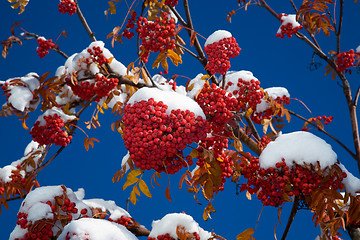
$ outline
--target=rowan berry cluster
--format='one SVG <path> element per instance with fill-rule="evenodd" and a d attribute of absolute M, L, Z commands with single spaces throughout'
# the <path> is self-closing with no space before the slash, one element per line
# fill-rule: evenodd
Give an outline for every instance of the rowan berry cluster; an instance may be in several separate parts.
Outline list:
<path fill-rule="evenodd" d="M 65 14 L 66 12 L 70 14 L 68 15 L 72 15 L 77 12 L 77 10 L 76 3 L 72 0 L 61 0 L 59 4 L 58 3 L 59 12 Z"/>
<path fill-rule="evenodd" d="M 277 115 L 280 117 L 282 114 L 282 110 L 280 109 L 281 110 L 277 109 L 274 105 L 274 107 L 270 107 L 265 110 L 266 111 L 260 112 L 255 112 L 251 117 L 251 118 L 255 123 L 260 124 L 261 124 L 261 120 L 266 119 L 271 119 L 273 115 L 274 117 L 275 111 L 279 110 Z M 290 104 L 290 98 L 284 95 L 285 96 L 279 97 L 277 97 L 274 101 L 284 107 L 285 104 Z"/>
<path fill-rule="evenodd" d="M 158 102 L 151 98 L 146 101 L 144 100 L 131 104 L 125 106 L 123 121 L 125 126 L 124 133 L 124 138 L 125 146 L 129 151 L 131 157 L 136 167 L 145 170 L 153 169 L 158 172 L 166 172 L 170 174 L 176 173 L 183 167 L 187 165 L 192 165 L 192 161 L 187 163 L 184 160 L 182 151 L 187 145 L 205 138 L 208 125 L 207 121 L 200 116 L 196 117 L 194 113 L 188 110 L 184 111 L 179 109 L 171 111 L 169 115 L 167 113 L 168 106 L 161 101 Z"/>
<path fill-rule="evenodd" d="M 261 102 L 261 100 L 264 96 L 264 94 L 260 87 L 260 81 L 258 80 L 252 79 L 249 81 L 239 78 L 237 83 L 237 87 L 236 88 L 232 87 L 233 91 L 232 92 L 231 90 L 229 95 L 234 97 L 235 98 L 236 98 L 239 103 L 240 107 L 241 110 L 245 110 L 250 108 L 255 111 L 257 105 Z M 230 81 L 225 85 L 225 90 L 229 91 L 229 89 L 233 84 L 234 83 Z"/>
<path fill-rule="evenodd" d="M 226 71 L 231 67 L 229 59 L 238 56 L 241 49 L 238 45 L 235 38 L 233 37 L 227 37 L 229 38 L 224 38 L 217 42 L 211 43 L 213 44 L 207 44 L 204 49 L 206 54 L 208 55 L 207 62 L 207 67 L 211 74 L 220 73 L 221 75 L 225 75 Z"/>
<path fill-rule="evenodd" d="M 219 162 L 222 172 L 221 176 L 222 180 L 222 186 L 218 189 L 214 189 L 214 191 L 223 190 L 223 185 L 225 182 L 227 177 L 231 176 L 233 172 L 232 168 L 233 164 L 232 160 L 224 154 L 224 150 L 228 147 L 228 138 L 232 133 L 225 127 L 230 119 L 234 116 L 232 112 L 241 110 L 239 102 L 233 96 L 233 95 L 218 87 L 214 84 L 209 85 L 208 83 L 205 83 L 204 87 L 195 100 L 196 100 L 205 113 L 210 124 L 210 127 L 212 131 L 208 137 L 202 140 L 197 149 L 200 154 L 198 158 L 197 165 L 202 167 L 206 161 L 201 157 L 201 153 L 206 149 L 211 149 L 214 154 L 214 159 L 222 159 Z"/>
<path fill-rule="evenodd" d="M 26 229 L 29 231 L 25 233 L 23 238 L 15 238 L 15 240 L 30 240 L 34 239 L 39 240 L 51 240 L 54 235 L 52 228 L 53 227 L 56 220 L 57 219 L 47 219 L 44 221 L 37 221 L 33 223 L 27 220 L 28 215 L 27 213 L 19 212 L 17 215 L 18 220 L 17 221 L 17 225 L 19 225 L 22 229 Z"/>
<path fill-rule="evenodd" d="M 131 18 L 127 20 L 126 28 L 123 31 L 123 36 L 127 38 L 127 39 L 131 39 L 134 35 L 134 33 L 129 31 L 130 29 L 134 29 L 135 27 L 135 23 L 137 14 L 135 11 L 131 13 Z"/>
<path fill-rule="evenodd" d="M 43 116 L 43 119 L 47 122 L 43 125 L 41 125 L 40 121 L 36 121 L 32 129 L 31 129 L 30 133 L 35 141 L 39 143 L 41 145 L 47 145 L 51 143 L 53 143 L 59 146 L 66 146 L 71 141 L 72 137 L 71 135 L 69 136 L 67 132 L 64 128 L 64 122 L 62 118 L 57 114 L 56 113 L 52 115 Z"/>
<path fill-rule="evenodd" d="M 111 219 L 113 218 L 108 218 L 108 221 L 117 223 L 122 225 L 126 227 L 127 226 L 133 223 L 132 222 L 132 221 L 130 217 L 121 216 L 121 217 L 115 220 Z"/>
<path fill-rule="evenodd" d="M 322 116 L 319 116 L 315 118 L 311 118 L 310 121 L 318 121 L 316 120 L 320 121 L 324 120 L 324 124 L 326 125 L 332 122 L 333 118 L 332 116 L 326 117 L 328 116 L 323 115 L 325 116 L 320 117 Z"/>
<path fill-rule="evenodd" d="M 88 81 L 84 81 L 78 82 L 75 84 L 71 83 L 69 79 L 68 78 L 69 85 L 74 93 L 74 94 L 87 101 L 91 100 L 94 95 L 96 95 L 97 96 L 95 100 L 97 102 L 99 102 L 101 98 L 108 96 L 111 90 L 115 88 L 117 85 L 119 80 L 116 78 L 106 78 L 105 76 L 97 74 L 94 80 L 94 82 Z"/>
<path fill-rule="evenodd" d="M 68 232 L 66 236 L 65 235 L 65 240 L 78 239 L 80 239 L 77 235 L 78 234 L 74 233 Z M 81 234 L 81 239 L 82 240 L 91 240 L 90 234 L 86 233 L 82 233 L 84 234 Z M 73 236 L 77 236 L 78 237 L 73 237 Z"/>
<path fill-rule="evenodd" d="M 90 59 L 85 59 L 86 63 L 89 64 L 91 58 L 92 62 L 97 62 L 101 67 L 101 65 L 109 63 L 109 61 L 103 54 L 103 52 L 99 46 L 93 46 L 93 48 L 88 48 L 87 51 L 90 55 Z"/>
<path fill-rule="evenodd" d="M 38 41 L 39 46 L 36 51 L 40 58 L 42 58 L 49 54 L 49 50 L 55 47 L 55 45 L 52 41 L 52 39 L 50 39 L 46 40 L 46 39 L 42 37 L 38 37 L 40 38 L 37 38 L 37 43 Z"/>
<path fill-rule="evenodd" d="M 160 17 L 157 18 L 153 21 L 149 21 L 143 17 L 139 17 L 137 23 L 138 28 L 136 30 L 141 40 L 141 44 L 140 48 L 141 52 L 141 59 L 146 63 L 148 59 L 150 52 L 162 52 L 170 49 L 171 50 L 175 48 L 175 41 L 174 37 L 176 33 L 175 29 L 176 27 L 174 19 L 170 17 L 168 13 L 162 12 Z"/>
<path fill-rule="evenodd" d="M 232 94 L 228 94 L 225 90 L 217 86 L 214 83 L 210 85 L 206 82 L 203 88 L 195 100 L 199 104 L 207 118 L 211 123 L 211 130 L 217 133 L 224 133 L 224 128 L 227 123 L 233 116 L 232 111 L 240 111 L 241 108 L 238 101 L 234 98 Z"/>
<path fill-rule="evenodd" d="M 276 33 L 276 37 L 284 38 L 285 34 L 286 35 L 289 37 L 287 38 L 291 38 L 293 34 L 295 34 L 304 27 L 295 21 L 295 15 L 279 14 L 281 25 L 279 30 L 277 34 Z M 288 18 L 293 18 L 292 20 L 288 21 L 287 22 Z"/>
<path fill-rule="evenodd" d="M 243 191 L 247 190 L 252 194 L 257 193 L 257 197 L 264 205 L 268 206 L 268 205 L 276 207 L 281 205 L 292 196 L 298 196 L 302 200 L 311 195 L 314 190 L 320 188 L 337 190 L 345 188 L 342 181 L 347 175 L 343 172 L 339 174 L 337 171 L 331 171 L 331 174 L 324 175 L 323 171 L 317 170 L 315 166 L 311 165 L 304 166 L 296 164 L 291 168 L 288 167 L 284 159 L 276 164 L 275 168 L 271 167 L 267 169 L 260 168 L 259 159 L 249 155 L 249 163 L 247 166 L 243 161 L 239 164 L 242 168 L 242 174 L 247 180 L 247 182 L 242 184 L 240 190 Z"/>
<path fill-rule="evenodd" d="M 155 237 L 148 237 L 147 240 L 177 240 L 173 238 L 172 238 L 169 233 L 165 233 L 167 234 L 158 235 L 155 239 Z M 192 234 L 192 238 L 190 238 L 190 236 L 186 239 L 199 240 L 200 240 L 200 236 L 195 232 L 193 233 Z"/>
<path fill-rule="evenodd" d="M 353 49 L 352 49 L 347 52 L 344 52 L 340 53 L 336 56 L 336 60 L 337 70 L 341 72 L 344 72 L 351 71 L 347 69 L 351 67 L 354 65 L 355 59 L 356 54 Z"/>
<path fill-rule="evenodd" d="M 173 7 L 177 5 L 178 4 L 178 0 L 165 0 L 165 4 L 168 5 L 172 6 Z"/>

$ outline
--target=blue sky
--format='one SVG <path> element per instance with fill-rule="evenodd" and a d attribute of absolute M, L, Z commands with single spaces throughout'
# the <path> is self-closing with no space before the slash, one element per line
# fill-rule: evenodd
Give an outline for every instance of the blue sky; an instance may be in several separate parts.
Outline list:
<path fill-rule="evenodd" d="M 347 106 L 338 81 L 324 76 L 324 62 L 317 71 L 310 71 L 308 67 L 312 60 L 313 51 L 300 40 L 294 37 L 281 39 L 274 37 L 280 23 L 264 9 L 250 5 L 248 11 L 240 10 L 232 18 L 231 25 L 226 19 L 227 12 L 237 8 L 236 0 L 221 4 L 217 1 L 189 1 L 195 30 L 205 38 L 218 29 L 227 30 L 231 32 L 242 49 L 239 56 L 231 61 L 231 70 L 249 70 L 260 80 L 263 88 L 277 86 L 286 87 L 293 98 L 299 99 L 310 108 L 314 116 L 334 116 L 334 120 L 326 129 L 353 150 Z M 120 134 L 111 131 L 110 124 L 119 118 L 109 111 L 100 116 L 101 127 L 87 132 L 90 136 L 100 140 L 93 149 L 86 152 L 83 145 L 84 134 L 77 130 L 72 142 L 58 158 L 39 174 L 38 179 L 41 185 L 58 185 L 63 184 L 73 189 L 84 188 L 86 198 L 102 198 L 106 200 L 114 200 L 119 206 L 126 207 L 126 200 L 131 192 L 122 190 L 123 181 L 115 184 L 111 182 L 112 176 L 120 167 L 122 158 L 126 153 Z M 193 196 L 184 190 L 177 190 L 181 173 L 171 177 L 171 186 L 172 202 L 167 201 L 164 194 L 167 183 L 166 176 L 162 174 L 161 187 L 152 188 L 153 199 L 142 196 L 136 205 L 130 205 L 130 214 L 139 222 L 150 229 L 152 220 L 160 219 L 167 213 L 183 211 L 193 216 L 205 230 L 212 231 L 228 239 L 234 239 L 236 235 L 248 228 L 254 228 L 261 209 L 261 204 L 254 195 L 252 201 L 247 200 L 244 193 L 237 195 L 235 185 L 229 182 L 225 184 L 225 191 L 218 194 L 213 204 L 217 212 L 213 215 L 213 219 L 206 222 L 202 221 L 202 213 L 207 201 L 199 201 L 204 205 L 199 205 L 194 201 Z M 0 41 L 5 40 L 10 34 L 10 28 L 13 22 L 24 21 L 21 25 L 24 29 L 50 39 L 56 39 L 64 29 L 68 34 L 67 38 L 61 36 L 57 43 L 62 50 L 69 55 L 81 51 L 90 44 L 90 40 L 76 15 L 59 14 L 56 1 L 30 1 L 23 15 L 18 15 L 18 10 L 12 10 L 8 2 L 0 1 L 0 20 L 1 24 Z M 36 72 L 40 75 L 46 72 L 54 74 L 58 66 L 63 65 L 65 59 L 53 51 L 41 60 L 36 53 L 37 41 L 25 41 L 22 47 L 15 44 L 6 59 L 1 58 L 0 63 L 1 80 L 23 76 L 30 72 Z M 108 8 L 107 1 L 79 0 L 81 8 L 98 40 L 103 40 L 117 60 L 127 65 L 137 59 L 135 41 L 124 40 L 124 44 L 117 44 L 113 50 L 106 36 L 116 26 L 121 25 L 124 18 L 124 11 L 106 18 L 103 11 Z M 0 119 L 0 127 L 2 138 L 0 138 L 0 168 L 22 157 L 25 147 L 31 140 L 30 134 L 21 127 L 21 123 L 14 116 Z M 346 51 L 360 46 L 360 33 L 356 30 L 360 24 L 359 5 L 346 0 L 341 50 Z M 312 215 L 309 210 L 302 210 L 297 215 L 287 239 L 314 239 L 319 232 L 311 221 Z M 277 220 L 277 209 L 266 207 L 263 211 L 254 236 L 258 239 L 271 239 Z M 3 209 L 0 218 L 0 239 L 7 239 L 16 223 L 16 215 L 21 201 L 10 202 L 10 210 Z M 202 66 L 188 55 L 180 67 L 170 66 L 170 74 L 184 75 L 192 79 L 199 73 L 204 73 Z M 359 176 L 355 162 L 342 148 L 323 134 L 315 130 L 311 131 L 331 144 L 339 159 L 350 171 Z M 321 33 L 317 39 L 325 52 L 335 49 L 336 43 L 333 35 L 326 39 Z M 313 117 L 299 101 L 291 100 L 290 109 L 308 118 Z M 276 3 L 272 6 L 276 12 L 293 13 L 289 1 L 271 1 Z M 280 239 L 291 205 L 286 203 L 282 215 L 282 224 L 277 227 L 277 235 Z M 293 117 L 291 123 L 284 128 L 284 132 L 299 131 L 304 123 Z M 354 73 L 348 78 L 355 92 L 358 86 L 359 74 Z M 93 110 L 88 110 L 83 116 L 83 121 L 89 120 Z M 30 127 L 37 118 L 36 111 L 27 122 Z M 118 9 L 126 8 L 125 2 L 120 2 Z M 179 79 L 177 84 L 186 84 L 186 79 Z M 181 35 L 188 43 L 185 32 Z M 205 39 L 199 38 L 200 43 L 205 43 Z M 5 101 L 4 97 L 0 97 L 1 104 Z M 147 174 L 148 183 L 152 174 Z M 315 61 L 322 62 L 316 56 Z M 155 68 L 151 73 L 158 73 Z"/>

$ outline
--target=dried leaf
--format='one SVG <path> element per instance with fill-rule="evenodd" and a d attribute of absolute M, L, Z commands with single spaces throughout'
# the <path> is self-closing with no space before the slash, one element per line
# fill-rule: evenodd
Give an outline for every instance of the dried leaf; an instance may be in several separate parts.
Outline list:
<path fill-rule="evenodd" d="M 139 187 L 140 189 L 147 197 L 152 198 L 152 194 L 150 193 L 149 189 L 144 180 L 140 179 L 139 182 Z"/>
<path fill-rule="evenodd" d="M 247 240 L 251 239 L 252 235 L 255 231 L 254 229 L 250 228 L 248 229 L 247 229 L 238 235 L 237 234 L 236 240 Z"/>
<path fill-rule="evenodd" d="M 165 195 L 168 200 L 171 201 L 172 201 L 169 188 L 171 186 L 169 185 L 168 185 L 165 191 Z"/>

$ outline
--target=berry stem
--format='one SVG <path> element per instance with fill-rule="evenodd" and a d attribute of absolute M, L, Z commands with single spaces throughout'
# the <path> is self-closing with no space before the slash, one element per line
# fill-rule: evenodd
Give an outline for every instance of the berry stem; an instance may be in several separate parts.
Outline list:
<path fill-rule="evenodd" d="M 283 234 L 281 240 L 285 240 L 290 229 L 292 223 L 298 210 L 299 201 L 299 197 L 297 196 L 295 196 L 291 211 L 290 216 L 289 216 L 287 224 Z"/>

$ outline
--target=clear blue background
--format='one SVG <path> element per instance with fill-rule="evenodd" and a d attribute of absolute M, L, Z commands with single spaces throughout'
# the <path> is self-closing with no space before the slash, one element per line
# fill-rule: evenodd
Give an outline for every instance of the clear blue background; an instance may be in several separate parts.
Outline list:
<path fill-rule="evenodd" d="M 347 107 L 339 81 L 324 76 L 324 63 L 316 72 L 308 69 L 313 52 L 305 43 L 295 37 L 282 39 L 276 38 L 275 35 L 280 23 L 264 9 L 250 5 L 248 11 L 240 10 L 233 16 L 231 25 L 226 19 L 227 12 L 238 8 L 236 1 L 189 1 L 195 30 L 205 38 L 215 31 L 221 29 L 230 31 L 236 39 L 242 49 L 239 56 L 231 61 L 231 70 L 249 70 L 260 80 L 263 88 L 278 86 L 286 87 L 293 98 L 301 99 L 311 110 L 314 116 L 334 116 L 334 120 L 326 129 L 353 150 L 352 137 Z M 72 189 L 85 188 L 85 198 L 102 198 L 106 200 L 113 200 L 120 206 L 126 209 L 126 200 L 130 194 L 128 190 L 122 191 L 123 180 L 115 185 L 111 180 L 116 170 L 120 169 L 121 161 L 126 152 L 120 134 L 111 131 L 110 124 L 119 118 L 109 111 L 104 115 L 100 115 L 101 128 L 86 132 L 101 141 L 86 153 L 82 142 L 86 136 L 80 131 L 76 131 L 73 142 L 45 169 L 37 177 L 42 186 L 63 184 Z M 228 182 L 225 186 L 225 191 L 218 194 L 213 204 L 217 212 L 213 215 L 213 219 L 205 222 L 201 219 L 206 202 L 199 195 L 202 205 L 198 205 L 186 190 L 177 190 L 181 172 L 171 178 L 171 187 L 172 203 L 165 199 L 164 191 L 168 183 L 165 174 L 160 182 L 162 186 L 151 190 L 153 198 L 142 196 L 135 206 L 130 204 L 129 212 L 136 220 L 150 229 L 152 220 L 161 219 L 165 214 L 173 212 L 184 212 L 193 216 L 205 230 L 212 231 L 228 239 L 235 239 L 236 235 L 248 228 L 254 228 L 262 205 L 254 195 L 251 201 L 247 200 L 244 193 L 236 194 L 235 184 Z M 76 14 L 72 16 L 60 14 L 57 7 L 58 1 L 30 1 L 23 15 L 18 15 L 18 10 L 12 10 L 8 1 L 0 1 L 0 20 L 1 24 L 0 41 L 4 40 L 10 36 L 10 27 L 14 22 L 23 21 L 21 25 L 27 31 L 55 40 L 64 29 L 68 33 L 68 38 L 61 36 L 57 43 L 62 50 L 69 55 L 81 51 L 91 43 Z M 124 40 L 124 44 L 117 44 L 113 50 L 106 36 L 114 27 L 122 24 L 126 7 L 125 2 L 120 2 L 117 15 L 105 16 L 104 11 L 108 8 L 107 1 L 78 0 L 82 10 L 98 40 L 103 40 L 118 60 L 127 65 L 137 59 L 135 41 Z M 24 42 L 22 47 L 15 44 L 6 59 L 0 58 L 0 80 L 23 76 L 30 72 L 37 72 L 40 76 L 46 72 L 55 73 L 57 67 L 64 64 L 65 59 L 54 51 L 41 60 L 36 53 L 37 42 L 33 40 Z M 28 131 L 24 130 L 16 117 L 0 118 L 0 167 L 4 166 L 22 157 L 24 149 L 31 140 Z M 341 43 L 341 50 L 346 51 L 360 46 L 359 17 L 360 4 L 346 1 Z M 296 217 L 287 239 L 314 239 L 320 231 L 313 225 L 311 212 L 307 210 L 300 210 Z M 263 211 L 255 235 L 255 239 L 273 239 L 274 228 L 277 223 L 277 208 L 266 207 Z M 16 216 L 21 200 L 9 202 L 10 210 L 3 208 L 0 217 L 0 239 L 7 239 L 16 223 Z M 178 67 L 170 66 L 169 75 L 177 74 L 193 78 L 199 73 L 205 73 L 201 64 L 190 56 L 184 56 L 184 64 Z M 355 161 L 336 143 L 321 133 L 314 130 L 312 132 L 323 138 L 332 145 L 340 161 L 357 176 L 359 176 Z M 288 1 L 268 1 L 277 13 L 294 13 Z M 329 39 L 320 34 L 318 40 L 324 51 L 335 50 L 336 44 L 333 33 Z M 293 100 L 288 108 L 308 118 L 313 116 L 298 101 Z M 292 204 L 286 204 L 281 215 L 282 224 L 277 227 L 276 233 L 280 239 Z M 293 117 L 291 123 L 282 130 L 285 132 L 301 130 L 303 122 Z M 354 73 L 348 78 L 353 87 L 354 92 L 359 85 L 359 74 Z M 27 123 L 30 128 L 34 122 L 39 112 L 34 112 Z M 82 116 L 82 121 L 89 121 L 92 113 L 90 109 Z M 178 84 L 186 84 L 186 79 L 178 78 Z M 185 30 L 181 36 L 189 43 Z M 155 74 L 160 70 L 153 69 L 150 73 Z M 149 184 L 151 174 L 145 178 Z M 1 104 L 5 101 L 5 97 L 0 97 Z M 202 44 L 206 41 L 199 37 Z M 315 61 L 322 62 L 316 56 Z M 182 0 L 178 8 L 180 12 Z M 85 125 L 80 125 L 84 130 Z M 349 239 L 345 233 L 345 239 Z"/>

